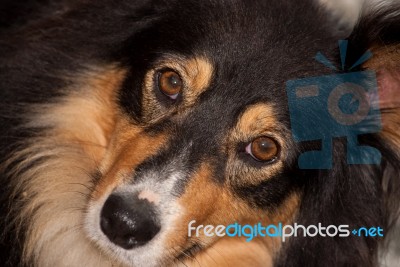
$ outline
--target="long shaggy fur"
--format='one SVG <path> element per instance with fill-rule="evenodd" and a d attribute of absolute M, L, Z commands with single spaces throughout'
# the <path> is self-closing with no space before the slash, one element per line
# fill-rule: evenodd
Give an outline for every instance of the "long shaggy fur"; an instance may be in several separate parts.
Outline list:
<path fill-rule="evenodd" d="M 105 254 L 83 234 L 83 223 L 91 193 L 99 179 L 100 165 L 107 151 L 108 142 L 117 115 L 126 112 L 115 104 L 124 102 L 120 95 L 115 95 L 114 88 L 119 88 L 127 65 L 137 62 L 125 57 L 129 44 L 148 38 L 140 33 L 171 12 L 184 7 L 172 1 L 73 1 L 59 1 L 44 4 L 39 1 L 6 1 L 0 5 L 0 77 L 0 200 L 1 221 L 0 261 L 9 266 L 119 266 L 122 262 Z M 360 142 L 379 148 L 382 154 L 382 163 L 378 166 L 350 166 L 345 162 L 346 140 L 336 140 L 333 153 L 334 169 L 330 170 L 302 171 L 291 165 L 290 172 L 297 177 L 294 187 L 300 198 L 300 206 L 294 221 L 300 224 L 347 224 L 351 227 L 382 226 L 388 240 L 367 237 L 329 238 L 293 238 L 283 245 L 273 259 L 273 266 L 378 266 L 380 252 L 383 256 L 390 245 L 390 232 L 399 218 L 400 170 L 400 111 L 399 106 L 381 109 L 384 122 L 382 133 L 360 137 Z M 371 5 L 365 10 L 349 38 L 349 62 L 353 62 L 368 49 L 374 46 L 386 46 L 400 43 L 400 4 L 375 7 Z M 278 10 L 279 5 L 304 5 L 281 1 L 271 1 L 270 5 Z M 308 32 L 301 29 L 288 29 L 288 35 L 302 31 L 306 40 Z M 327 45 L 338 36 L 336 32 L 327 38 Z M 339 63 L 336 50 L 328 55 Z M 309 65 L 309 74 L 322 72 Z M 323 33 L 335 27 L 321 27 Z M 324 15 L 313 18 L 318 23 Z M 203 12 L 203 17 L 193 19 L 208 20 Z"/>

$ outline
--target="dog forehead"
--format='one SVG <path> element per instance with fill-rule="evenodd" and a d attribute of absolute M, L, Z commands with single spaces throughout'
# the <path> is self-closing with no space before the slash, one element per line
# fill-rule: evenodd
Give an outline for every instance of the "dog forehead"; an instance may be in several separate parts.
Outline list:
<path fill-rule="evenodd" d="M 142 58 L 145 63 L 157 61 L 160 55 L 182 55 L 187 58 L 198 56 L 207 58 L 214 68 L 213 82 L 210 87 L 214 86 L 211 94 L 228 96 L 237 103 L 239 99 L 246 101 L 252 98 L 270 98 L 274 100 L 283 96 L 285 81 L 310 75 L 310 70 L 315 71 L 314 75 L 321 74 L 314 57 L 318 52 L 322 52 L 326 55 L 336 43 L 336 39 L 322 26 L 320 20 L 318 25 L 310 18 L 287 7 L 279 7 L 291 11 L 292 17 L 283 17 L 273 12 L 274 4 L 263 6 L 264 10 L 261 12 L 250 5 L 245 5 L 236 1 L 211 4 L 206 0 L 203 4 L 198 3 L 191 6 L 184 3 L 178 9 L 179 15 L 175 12 L 167 13 L 147 29 L 133 38 L 132 57 Z M 238 14 L 239 10 L 247 16 L 232 16 L 232 14 Z M 304 39 L 304 33 L 307 28 L 308 37 Z M 226 98 L 218 100 L 225 102 Z"/>
<path fill-rule="evenodd" d="M 166 7 L 149 26 L 151 33 L 147 32 L 140 37 L 146 39 L 148 48 L 157 43 L 174 51 L 174 47 L 184 51 L 203 50 L 207 51 L 211 50 L 215 53 L 228 56 L 246 54 L 256 55 L 258 51 L 268 50 L 286 46 L 290 44 L 298 50 L 302 40 L 311 39 L 315 36 L 315 41 L 328 34 L 330 30 L 328 20 L 325 25 L 321 16 L 322 11 L 311 0 L 297 1 L 211 1 L 173 1 L 165 3 Z M 307 32 L 307 38 L 303 37 Z"/>

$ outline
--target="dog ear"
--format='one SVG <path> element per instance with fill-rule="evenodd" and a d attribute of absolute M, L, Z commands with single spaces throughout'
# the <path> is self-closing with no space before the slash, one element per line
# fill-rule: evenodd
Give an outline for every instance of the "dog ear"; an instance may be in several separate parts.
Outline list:
<path fill-rule="evenodd" d="M 381 111 L 382 123 L 383 128 L 382 135 L 384 136 L 389 133 L 390 137 L 385 136 L 400 145 L 400 135 L 396 133 L 400 127 L 400 3 L 395 1 L 387 1 L 369 0 L 362 11 L 363 15 L 358 22 L 349 38 L 350 48 L 348 52 L 349 57 L 349 62 L 353 62 L 368 50 L 372 53 L 372 57 L 362 65 L 362 69 L 367 69 L 375 71 L 378 85 L 379 107 Z"/>
<path fill-rule="evenodd" d="M 376 71 L 378 85 L 379 99 L 379 105 L 382 110 L 400 108 L 400 44 L 393 44 L 385 45 L 381 44 L 378 46 L 373 47 L 369 50 L 371 50 L 373 54 L 373 58 L 364 64 L 363 68 L 370 69 Z"/>
<path fill-rule="evenodd" d="M 371 51 L 373 55 L 371 59 L 364 64 L 362 68 L 374 70 L 377 75 L 380 108 L 383 110 L 389 109 L 400 108 L 400 17 L 400 3 L 392 0 L 387 1 L 375 0 L 368 0 L 364 6 L 363 11 L 364 15 L 359 22 L 353 34 L 355 40 L 354 41 L 365 44 L 366 48 Z"/>
<path fill-rule="evenodd" d="M 373 55 L 371 59 L 365 63 L 362 67 L 376 72 L 379 100 L 379 105 L 381 112 L 382 130 L 379 136 L 383 140 L 387 147 L 391 147 L 392 152 L 384 156 L 384 162 L 382 168 L 382 177 L 381 184 L 385 201 L 386 217 L 386 227 L 385 240 L 381 247 L 381 259 L 385 264 L 390 265 L 399 260 L 397 251 L 400 225 L 399 222 L 400 206 L 398 197 L 400 193 L 400 180 L 398 176 L 400 165 L 399 155 L 398 152 L 400 148 L 400 33 L 400 3 L 395 1 L 386 1 L 370 0 L 368 7 L 365 11 L 366 15 L 359 23 L 356 31 L 353 36 L 355 41 L 371 51 Z"/>
<path fill-rule="evenodd" d="M 383 130 L 380 134 L 364 136 L 359 141 L 377 147 L 382 155 L 382 161 L 380 165 L 348 165 L 344 158 L 346 154 L 346 143 L 340 139 L 335 142 L 333 154 L 334 166 L 332 170 L 299 172 L 298 178 L 302 181 L 303 188 L 302 201 L 298 216 L 295 220 L 298 224 L 307 225 L 348 225 L 350 233 L 348 237 L 331 238 L 327 237 L 309 237 L 297 236 L 284 243 L 282 253 L 276 262 L 275 266 L 378 266 L 378 245 L 382 240 L 372 237 L 355 236 L 351 231 L 360 227 L 366 227 L 381 226 L 385 232 L 385 238 L 390 234 L 391 227 L 398 217 L 399 205 L 400 180 L 398 176 L 400 169 L 400 157 L 398 152 L 400 148 L 400 14 L 400 4 L 393 3 L 389 6 L 383 5 L 375 6 L 371 4 L 364 12 L 349 38 L 348 63 L 353 64 L 369 49 L 374 56 L 361 67 L 376 71 Z"/>

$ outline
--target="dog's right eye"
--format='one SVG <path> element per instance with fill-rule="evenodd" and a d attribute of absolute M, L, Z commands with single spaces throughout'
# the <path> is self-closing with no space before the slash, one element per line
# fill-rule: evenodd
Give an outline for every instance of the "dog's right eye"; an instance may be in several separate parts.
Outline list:
<path fill-rule="evenodd" d="M 158 80 L 157 78 L 158 86 L 159 90 L 164 94 L 174 100 L 178 97 L 182 90 L 183 86 L 183 82 L 179 74 L 174 71 L 170 70 L 165 70 L 167 71 L 162 71 L 158 73 Z"/>

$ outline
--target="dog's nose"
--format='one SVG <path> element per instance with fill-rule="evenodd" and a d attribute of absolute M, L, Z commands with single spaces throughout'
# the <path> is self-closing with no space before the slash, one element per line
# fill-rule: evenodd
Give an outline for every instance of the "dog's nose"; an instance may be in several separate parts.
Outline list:
<path fill-rule="evenodd" d="M 101 229 L 111 242 L 125 249 L 129 249 L 146 244 L 148 242 L 159 232 L 160 228 L 153 205 L 149 201 L 126 195 L 112 194 L 106 201 L 101 212 L 100 225 Z"/>

